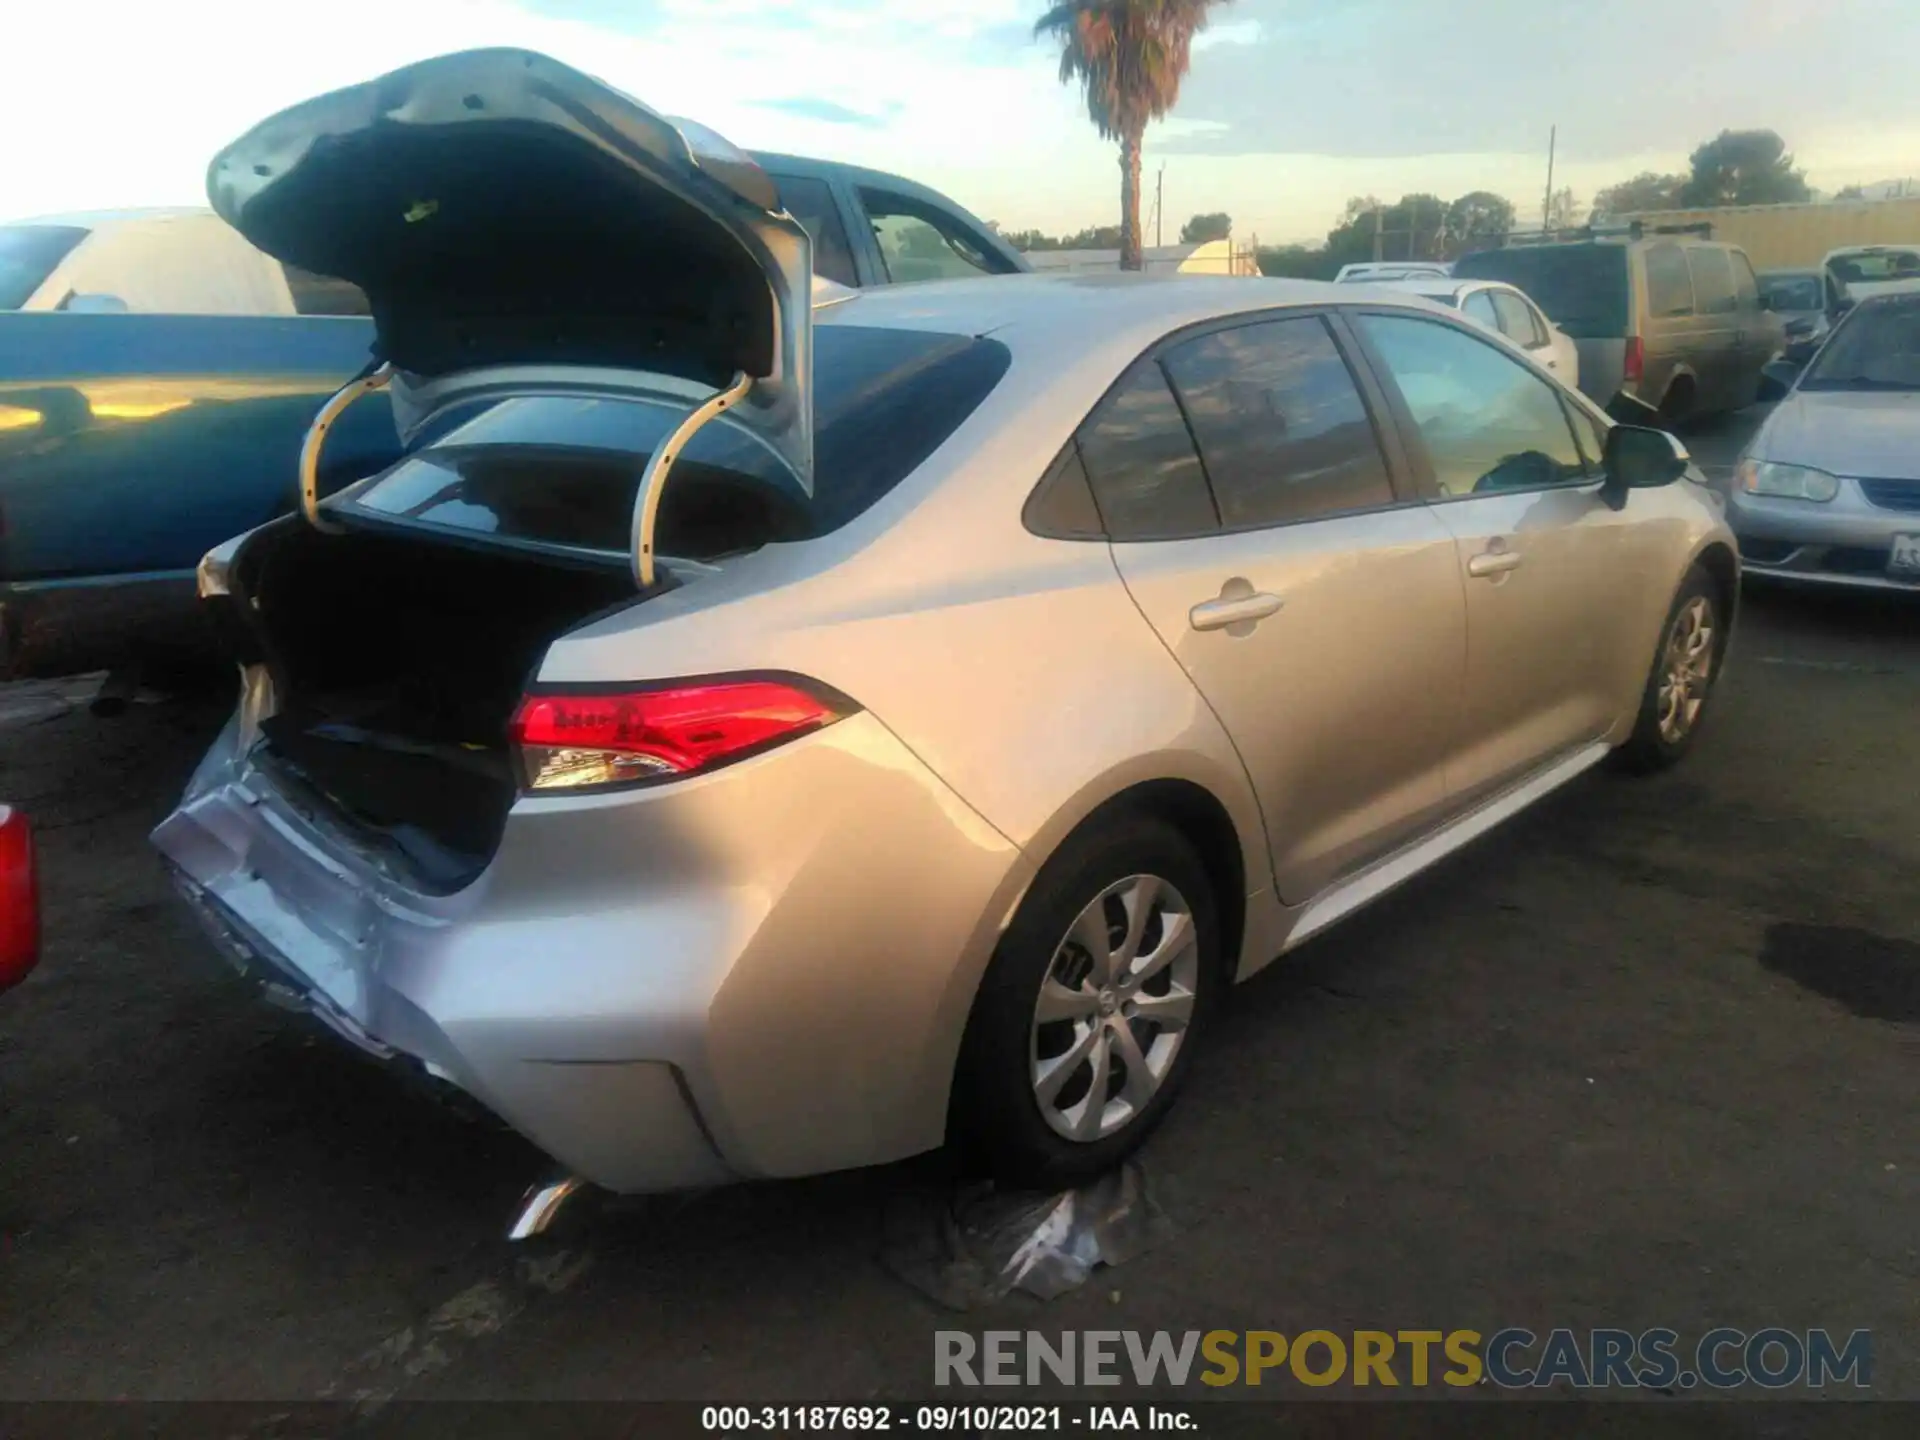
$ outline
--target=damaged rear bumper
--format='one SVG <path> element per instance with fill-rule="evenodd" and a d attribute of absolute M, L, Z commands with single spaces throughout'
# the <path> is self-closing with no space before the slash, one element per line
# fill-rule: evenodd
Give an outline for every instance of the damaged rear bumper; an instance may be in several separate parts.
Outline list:
<path fill-rule="evenodd" d="M 456 953 L 464 932 L 444 916 L 394 914 L 390 903 L 350 877 L 359 904 L 346 908 L 329 905 L 291 878 L 326 858 L 305 847 L 296 820 L 275 810 L 273 799 L 241 783 L 186 804 L 155 833 L 176 888 L 221 956 L 271 1004 L 307 1016 L 414 1087 L 470 1112 L 477 1109 L 521 1132 L 571 1170 L 611 1191 L 650 1192 L 702 1187 L 739 1178 L 719 1155 L 702 1124 L 684 1079 L 672 1064 L 658 1061 L 576 1058 L 568 1035 L 543 1043 L 543 1022 L 538 998 L 499 970 L 504 958 L 536 986 L 541 972 L 528 955 L 464 958 Z M 469 996 L 473 970 L 476 964 L 497 973 L 491 1016 L 480 1016 L 472 1004 L 437 1005 L 435 992 Z M 252 812 L 243 849 L 230 847 L 236 806 Z M 355 912 L 364 922 L 357 928 L 341 922 Z"/>
<path fill-rule="evenodd" d="M 500 847 L 479 877 L 452 894 L 425 893 L 363 836 L 246 760 L 238 716 L 153 837 L 212 942 L 275 1003 L 306 1012 L 361 1052 L 464 1093 L 543 1149 L 569 1172 L 612 1192 L 645 1193 L 886 1163 L 943 1143 L 954 1062 L 979 978 L 1032 868 L 1015 846 L 971 812 L 871 715 L 864 713 L 714 775 L 667 786 L 566 798 L 522 797 L 509 817 Z"/>

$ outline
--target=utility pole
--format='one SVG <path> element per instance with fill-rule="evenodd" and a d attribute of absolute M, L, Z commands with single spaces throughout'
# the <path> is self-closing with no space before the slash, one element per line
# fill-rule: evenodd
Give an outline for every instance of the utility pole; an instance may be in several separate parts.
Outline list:
<path fill-rule="evenodd" d="M 1154 206 L 1154 219 L 1155 247 L 1159 248 L 1163 243 L 1163 205 L 1164 161 L 1161 161 L 1156 173 L 1156 192 Z"/>
<path fill-rule="evenodd" d="M 1553 197 L 1553 176 L 1557 135 L 1557 125 L 1550 127 L 1550 140 L 1545 197 L 1543 203 L 1543 222 L 1542 231 L 1548 233 L 1550 239 L 1553 230 L 1552 219 Z"/>

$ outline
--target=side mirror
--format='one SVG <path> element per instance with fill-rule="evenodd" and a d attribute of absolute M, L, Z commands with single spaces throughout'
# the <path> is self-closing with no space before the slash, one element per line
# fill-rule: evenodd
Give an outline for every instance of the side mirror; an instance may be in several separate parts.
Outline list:
<path fill-rule="evenodd" d="M 1628 491 L 1638 488 L 1657 488 L 1670 484 L 1684 476 L 1691 462 L 1690 454 L 1678 438 L 1665 431 L 1633 425 L 1616 425 L 1608 431 L 1603 458 L 1606 480 L 1601 493 L 1616 511 L 1624 506 Z"/>
<path fill-rule="evenodd" d="M 1760 293 L 1757 298 L 1758 308 L 1764 311 L 1771 311 L 1774 307 L 1773 302 L 1771 297 L 1764 293 Z"/>

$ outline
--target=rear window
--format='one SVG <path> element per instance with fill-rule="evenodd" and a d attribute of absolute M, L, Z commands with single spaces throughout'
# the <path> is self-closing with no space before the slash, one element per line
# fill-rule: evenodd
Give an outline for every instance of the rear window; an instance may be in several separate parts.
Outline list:
<path fill-rule="evenodd" d="M 752 437 L 720 420 L 696 432 L 667 489 L 658 538 L 661 552 L 694 558 L 832 532 L 868 509 L 926 460 L 986 398 L 1010 365 L 1010 352 L 996 340 L 833 324 L 814 331 L 815 495 L 810 503 L 782 465 Z M 381 516 L 497 539 L 626 555 L 639 477 L 653 447 L 681 420 L 685 409 L 633 402 L 533 397 L 499 401 L 391 469 L 341 494 L 341 502 Z"/>
<path fill-rule="evenodd" d="M 65 257 L 89 233 L 84 227 L 44 225 L 0 226 L 0 310 L 18 310 L 28 301 Z"/>
<path fill-rule="evenodd" d="M 310 272 L 283 262 L 282 267 L 297 315 L 350 316 L 363 317 L 371 314 L 366 295 L 350 282 Z"/>
<path fill-rule="evenodd" d="M 1821 282 L 1816 275 L 1763 275 L 1759 279 L 1759 289 L 1775 310 L 1789 312 L 1806 312 L 1822 310 L 1823 306 Z"/>
<path fill-rule="evenodd" d="M 1621 338 L 1628 329 L 1628 289 L 1624 247 L 1612 244 L 1584 243 L 1561 245 L 1526 246 L 1476 252 L 1462 257 L 1453 265 L 1456 278 L 1497 279 L 1511 284 L 1525 292 L 1561 330 L 1576 339 Z"/>
<path fill-rule="evenodd" d="M 1920 278 L 1920 252 L 1901 250 L 1887 250 L 1841 255 L 1830 259 L 1828 267 L 1842 283 L 1877 283 L 1896 280 Z"/>

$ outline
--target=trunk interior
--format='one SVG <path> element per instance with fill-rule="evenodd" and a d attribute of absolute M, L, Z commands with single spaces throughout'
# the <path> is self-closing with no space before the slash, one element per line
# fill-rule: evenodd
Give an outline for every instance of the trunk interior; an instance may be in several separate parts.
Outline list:
<path fill-rule="evenodd" d="M 496 848 L 518 787 L 507 727 L 530 678 L 551 641 L 591 616 L 637 599 L 632 578 L 619 569 L 576 567 L 544 559 L 380 533 L 323 534 L 294 516 L 253 538 L 240 560 L 233 592 L 242 599 L 252 642 L 273 673 L 278 711 L 263 724 L 265 761 L 296 799 L 321 806 L 385 841 L 423 887 L 446 894 L 476 878 Z"/>

